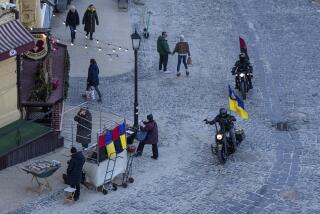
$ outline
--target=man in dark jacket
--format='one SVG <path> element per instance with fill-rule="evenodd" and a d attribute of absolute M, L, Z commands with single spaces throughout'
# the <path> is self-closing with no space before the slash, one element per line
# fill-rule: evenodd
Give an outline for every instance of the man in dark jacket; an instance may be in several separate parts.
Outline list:
<path fill-rule="evenodd" d="M 151 144 L 152 146 L 152 148 L 153 156 L 150 157 L 156 160 L 157 160 L 158 156 L 158 145 L 157 147 L 158 139 L 158 129 L 157 124 L 153 119 L 153 115 L 151 114 L 150 113 L 147 117 L 147 121 L 144 121 L 144 126 L 141 126 L 140 129 L 142 131 L 147 132 L 146 138 L 142 141 L 140 142 L 138 147 L 136 156 L 141 156 L 144 148 L 145 143 L 146 144 Z"/>
<path fill-rule="evenodd" d="M 95 87 L 94 88 L 98 94 L 99 97 L 98 102 L 102 102 L 102 96 L 98 87 L 99 83 L 99 69 L 95 60 L 96 59 L 90 59 L 90 65 L 88 71 L 87 83 L 87 87 L 86 90 L 89 91 L 91 87 Z M 81 95 L 84 97 L 86 97 L 86 94 Z"/>
<path fill-rule="evenodd" d="M 247 76 L 249 82 L 249 86 L 251 90 L 253 88 L 252 83 L 252 73 L 253 69 L 245 53 L 240 53 L 239 56 L 239 60 L 237 61 L 236 62 L 231 72 L 233 76 L 234 75 L 235 75 L 236 89 L 239 89 L 239 77 L 237 74 L 240 72 L 244 72 Z"/>
<path fill-rule="evenodd" d="M 212 125 L 214 124 L 217 122 L 218 122 L 220 127 L 226 132 L 229 132 L 231 137 L 232 142 L 234 147 L 234 149 L 236 149 L 237 143 L 235 133 L 234 123 L 236 120 L 237 119 L 233 116 L 227 113 L 227 111 L 224 107 L 219 110 L 219 114 L 211 121 L 205 120 L 207 125 L 208 124 Z M 223 139 L 226 140 L 226 138 Z"/>
<path fill-rule="evenodd" d="M 91 143 L 92 122 L 92 116 L 89 110 L 85 108 L 81 108 L 77 114 L 74 118 L 75 121 L 78 122 L 77 126 L 77 130 L 76 134 L 77 134 L 76 138 L 76 142 L 81 143 L 82 145 L 82 147 L 86 148 L 89 146 L 87 145 Z"/>
<path fill-rule="evenodd" d="M 93 4 L 90 4 L 85 13 L 83 17 L 82 24 L 84 24 L 84 31 L 86 32 L 86 36 L 87 38 L 90 32 L 90 40 L 93 40 L 93 32 L 95 32 L 95 24 L 99 25 L 98 15 L 97 14 L 96 9 Z"/>
<path fill-rule="evenodd" d="M 171 52 L 169 48 L 168 41 L 167 43 L 166 37 L 167 39 L 167 34 L 166 32 L 162 32 L 162 35 L 158 37 L 157 44 L 157 50 L 158 52 L 160 57 L 159 62 L 159 71 L 162 71 L 162 65 L 165 73 L 167 70 L 168 58 L 168 54 L 172 53 Z"/>
<path fill-rule="evenodd" d="M 76 202 L 79 198 L 80 194 L 80 185 L 82 178 L 82 172 L 83 166 L 85 162 L 85 158 L 81 151 L 79 151 L 79 153 L 75 147 L 72 147 L 70 151 L 71 151 L 71 158 L 68 162 L 67 174 L 65 175 L 64 173 L 63 178 L 66 184 L 70 185 L 71 187 L 76 189 L 75 196 L 74 194 L 74 199 Z"/>
<path fill-rule="evenodd" d="M 76 26 L 79 25 L 79 16 L 77 11 L 75 7 L 76 6 L 72 6 L 74 5 L 70 6 L 70 9 L 67 15 L 66 21 L 65 23 L 67 28 L 69 26 L 71 33 L 71 44 L 73 44 L 75 38 L 76 32 Z"/>

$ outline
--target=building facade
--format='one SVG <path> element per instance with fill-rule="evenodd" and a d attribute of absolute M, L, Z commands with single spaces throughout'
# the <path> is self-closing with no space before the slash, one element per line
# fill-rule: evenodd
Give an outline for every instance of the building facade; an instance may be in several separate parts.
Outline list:
<path fill-rule="evenodd" d="M 0 10 L 0 78 L 1 82 L 0 87 L 0 128 L 20 118 L 20 115 L 18 107 L 18 88 L 17 84 L 18 74 L 18 69 L 20 56 L 19 55 L 33 47 L 34 45 L 31 34 L 25 29 L 17 19 L 17 12 L 10 9 L 6 9 L 2 7 Z M 1 3 L 8 3 L 8 1 L 1 0 L 0 4 Z"/>

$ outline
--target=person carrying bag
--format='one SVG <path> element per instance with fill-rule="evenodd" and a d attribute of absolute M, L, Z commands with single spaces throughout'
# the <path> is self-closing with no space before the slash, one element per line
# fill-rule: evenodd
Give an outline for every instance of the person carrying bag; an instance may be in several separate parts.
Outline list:
<path fill-rule="evenodd" d="M 185 42 L 184 40 L 184 36 L 182 35 L 180 35 L 180 40 L 176 45 L 174 50 L 172 54 L 173 56 L 177 51 L 178 55 L 177 73 L 177 77 L 181 76 L 180 69 L 181 62 L 183 62 L 185 68 L 186 74 L 186 76 L 189 76 L 188 65 L 189 63 L 189 65 L 192 63 L 191 60 L 189 46 L 188 42 Z M 187 62 L 187 55 L 188 57 L 188 64 Z"/>

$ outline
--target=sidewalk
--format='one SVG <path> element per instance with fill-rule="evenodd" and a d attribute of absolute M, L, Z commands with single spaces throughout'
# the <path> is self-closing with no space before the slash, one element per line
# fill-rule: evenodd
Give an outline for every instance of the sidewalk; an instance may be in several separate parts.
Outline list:
<path fill-rule="evenodd" d="M 62 174 L 66 173 L 67 165 L 67 161 L 70 160 L 70 150 L 73 137 L 75 147 L 79 150 L 81 150 L 81 145 L 75 142 L 76 128 L 76 124 L 73 125 L 73 129 L 74 133 L 72 133 L 72 124 L 73 118 L 79 109 L 76 108 L 65 114 L 62 134 L 65 139 L 65 146 L 55 151 L 8 168 L 0 171 L 0 176 L 1 180 L 0 185 L 0 214 L 22 207 L 27 204 L 32 203 L 35 201 L 41 201 L 41 203 L 49 203 L 50 200 L 59 200 L 59 203 L 63 204 L 64 197 L 63 190 L 67 186 L 62 179 Z M 36 191 L 37 185 L 35 181 L 31 181 L 32 175 L 21 170 L 22 167 L 37 160 L 57 160 L 61 162 L 61 168 L 50 177 L 48 179 L 53 191 L 44 190 L 40 195 Z M 99 112 L 91 110 L 93 120 L 92 143 L 96 142 L 96 134 L 100 129 L 99 124 L 100 116 L 104 127 L 109 126 L 114 126 L 113 122 L 120 123 L 123 118 L 116 115 L 104 112 Z M 81 190 L 83 197 L 89 197 L 88 194 L 96 192 L 88 190 L 82 185 Z M 131 124 L 132 122 L 127 120 L 127 123 Z M 26 214 L 30 212 L 25 210 Z M 19 210 L 15 210 L 15 212 L 19 212 Z"/>
<path fill-rule="evenodd" d="M 100 77 L 107 76 L 112 76 L 129 72 L 133 69 L 134 63 L 133 54 L 130 35 L 132 34 L 132 28 L 129 21 L 129 12 L 118 11 L 117 0 L 110 0 L 100 1 L 73 0 L 71 4 L 75 5 L 79 14 L 80 24 L 77 29 L 76 39 L 74 46 L 70 46 L 70 30 L 62 23 L 64 22 L 68 11 L 57 14 L 53 17 L 51 25 L 53 36 L 60 39 L 61 43 L 67 44 L 70 56 L 71 64 L 70 77 L 87 77 L 87 70 L 89 66 L 89 62 L 90 58 L 95 58 L 100 69 Z M 99 19 L 99 26 L 96 26 L 96 32 L 93 34 L 94 40 L 85 39 L 85 34 L 83 29 L 82 20 L 85 10 L 91 2 L 95 5 Z M 118 47 L 108 46 L 107 42 L 121 47 L 120 51 Z M 114 56 L 111 58 L 105 54 L 118 54 L 118 58 Z M 98 51 L 100 46 L 103 51 Z M 87 45 L 88 49 L 85 49 L 85 45 Z M 97 44 L 97 40 L 99 40 L 99 44 Z M 112 52 L 114 48 L 116 52 Z M 124 50 L 128 48 L 128 52 Z"/>

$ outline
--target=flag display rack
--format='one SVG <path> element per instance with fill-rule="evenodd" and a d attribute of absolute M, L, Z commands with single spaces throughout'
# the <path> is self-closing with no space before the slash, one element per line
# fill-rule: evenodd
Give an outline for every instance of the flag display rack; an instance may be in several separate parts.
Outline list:
<path fill-rule="evenodd" d="M 79 148 L 81 146 L 86 159 L 83 170 L 86 176 L 86 181 L 84 184 L 90 189 L 99 191 L 105 194 L 110 190 L 116 190 L 118 185 L 126 188 L 128 183 L 133 183 L 133 178 L 131 177 L 132 171 L 132 164 L 135 150 L 131 144 L 128 148 L 127 145 L 127 140 L 129 144 L 134 143 L 129 138 L 133 138 L 135 134 L 131 126 L 132 122 L 124 117 L 123 116 L 112 113 L 103 107 L 96 108 L 90 104 L 92 102 L 86 102 L 81 105 L 72 107 L 64 111 L 64 117 L 68 119 L 64 122 L 62 131 L 65 137 L 65 140 L 70 142 L 72 146 Z M 80 123 L 75 123 L 73 119 L 81 109 L 87 109 L 91 113 L 90 127 L 90 132 L 78 133 L 78 127 L 83 128 Z M 79 142 L 79 134 L 85 135 L 89 139 L 90 143 L 86 145 L 87 148 Z"/>
<path fill-rule="evenodd" d="M 97 133 L 97 144 L 90 147 L 85 151 L 87 161 L 84 166 L 84 170 L 88 181 L 97 191 L 101 191 L 103 194 L 107 194 L 111 190 L 116 191 L 118 186 L 123 186 L 125 189 L 128 185 L 128 182 L 133 183 L 133 178 L 131 177 L 132 169 L 133 155 L 131 154 L 128 155 L 127 150 L 126 140 L 129 136 L 126 131 L 127 126 L 124 120 L 123 123 L 118 124 L 111 129 L 106 129 L 99 133 Z M 113 180 L 119 177 L 120 183 Z"/>

